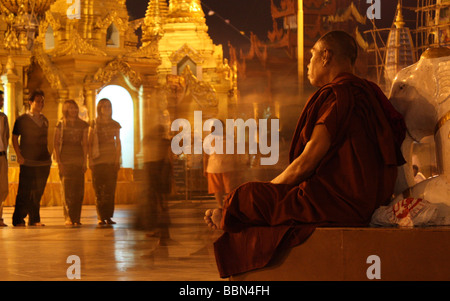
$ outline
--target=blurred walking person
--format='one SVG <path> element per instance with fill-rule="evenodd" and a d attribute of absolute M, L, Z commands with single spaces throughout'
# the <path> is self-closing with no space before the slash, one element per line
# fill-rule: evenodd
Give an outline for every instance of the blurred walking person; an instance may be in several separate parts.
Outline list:
<path fill-rule="evenodd" d="M 87 167 L 88 135 L 89 124 L 79 118 L 79 108 L 77 104 L 74 100 L 66 100 L 63 105 L 62 112 L 63 116 L 56 126 L 54 138 L 54 144 L 55 158 L 58 164 L 60 177 L 63 185 L 64 197 L 64 204 L 63 208 L 66 221 L 65 224 L 77 226 L 82 225 L 80 221 L 81 217 L 82 204 L 84 197 L 85 174 Z"/>
<path fill-rule="evenodd" d="M 97 118 L 91 125 L 88 138 L 89 144 L 89 162 L 92 173 L 92 179 L 96 197 L 96 202 L 98 221 L 98 225 L 111 224 L 116 224 L 112 219 L 114 211 L 115 193 L 116 189 L 117 177 L 120 166 L 121 151 L 120 130 L 121 126 L 118 122 L 112 119 L 112 106 L 109 99 L 103 98 L 97 103 Z"/>
<path fill-rule="evenodd" d="M 221 133 L 220 134 L 214 131 L 210 134 L 215 137 L 210 146 L 204 146 L 209 148 L 203 155 L 203 165 L 204 175 L 207 179 L 208 185 L 208 193 L 214 195 L 218 208 L 222 208 L 224 197 L 230 192 L 241 184 L 242 184 L 242 168 L 245 168 L 244 161 L 245 155 L 238 154 L 237 151 L 232 154 L 227 154 L 226 151 L 227 140 L 233 140 L 233 138 Z M 223 130 L 225 124 L 222 120 L 218 120 L 221 127 Z M 216 142 L 218 148 L 222 150 L 219 154 L 216 151 Z M 234 147 L 236 147 L 235 142 L 233 141 Z"/>
<path fill-rule="evenodd" d="M 136 227 L 147 230 L 158 231 L 161 239 L 169 238 L 168 227 L 170 223 L 170 219 L 168 211 L 168 195 L 170 194 L 172 186 L 172 175 L 171 140 L 167 137 L 165 129 L 163 125 L 156 125 L 150 133 L 145 136 L 143 145 L 144 149 L 144 165 L 145 185 L 143 189 L 143 193 L 139 203 L 138 211 L 136 217 Z"/>

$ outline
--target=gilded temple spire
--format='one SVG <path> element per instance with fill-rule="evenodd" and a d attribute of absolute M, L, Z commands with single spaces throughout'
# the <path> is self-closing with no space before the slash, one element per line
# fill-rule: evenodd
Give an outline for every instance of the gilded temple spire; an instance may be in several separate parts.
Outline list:
<path fill-rule="evenodd" d="M 205 17 L 204 13 L 202 9 L 200 0 L 171 0 L 170 2 L 168 15 L 170 23 L 184 23 L 189 22 L 196 23 L 200 23 L 205 24 Z"/>
<path fill-rule="evenodd" d="M 165 21 L 168 11 L 167 4 L 165 0 L 150 0 L 148 6 L 144 20 L 143 32 L 143 36 L 142 40 L 144 45 L 152 40 L 156 37 L 161 37 L 164 31 L 162 27 Z"/>
<path fill-rule="evenodd" d="M 147 26 L 153 25 L 151 24 L 155 22 L 159 24 L 164 23 L 165 18 L 166 18 L 168 13 L 168 9 L 167 4 L 165 0 L 150 0 L 147 9 L 144 21 Z"/>

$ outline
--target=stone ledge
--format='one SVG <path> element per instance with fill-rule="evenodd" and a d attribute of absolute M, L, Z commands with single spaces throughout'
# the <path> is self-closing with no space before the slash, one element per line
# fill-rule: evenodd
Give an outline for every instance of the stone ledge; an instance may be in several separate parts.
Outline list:
<path fill-rule="evenodd" d="M 273 259 L 271 263 L 265 268 L 233 276 L 229 280 L 242 281 L 367 281 L 379 281 L 368 279 L 366 272 L 372 264 L 371 260 L 367 263 L 368 256 L 377 255 L 380 259 L 380 267 L 381 281 L 450 281 L 450 227 L 428 227 L 426 228 L 318 228 L 304 244 L 297 246 Z"/>

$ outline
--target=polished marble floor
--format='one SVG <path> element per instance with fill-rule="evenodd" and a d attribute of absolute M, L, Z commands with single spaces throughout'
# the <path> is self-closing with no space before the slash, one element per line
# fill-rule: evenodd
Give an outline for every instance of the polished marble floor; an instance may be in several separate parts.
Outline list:
<path fill-rule="evenodd" d="M 81 227 L 65 226 L 62 207 L 41 207 L 41 221 L 46 225 L 43 227 L 12 227 L 11 220 L 14 207 L 5 207 L 3 217 L 8 226 L 0 229 L 0 281 L 61 281 L 68 280 L 68 271 L 72 273 L 80 272 L 81 280 L 88 281 L 220 281 L 215 262 L 212 243 L 221 233 L 211 230 L 204 225 L 203 216 L 206 209 L 214 207 L 214 200 L 191 201 L 169 201 L 168 210 L 171 222 L 168 227 L 168 237 L 161 240 L 161 236 L 149 231 L 137 230 L 134 226 L 136 207 L 132 205 L 116 205 L 114 219 L 117 225 L 97 226 L 95 205 L 83 206 Z M 72 255 L 76 255 L 80 264 L 75 266 L 78 262 L 67 259 Z"/>

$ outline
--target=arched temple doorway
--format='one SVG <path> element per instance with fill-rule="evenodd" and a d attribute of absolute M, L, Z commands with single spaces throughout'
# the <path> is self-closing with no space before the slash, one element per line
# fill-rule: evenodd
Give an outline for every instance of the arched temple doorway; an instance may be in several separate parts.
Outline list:
<path fill-rule="evenodd" d="M 112 118 L 121 124 L 120 136 L 122 147 L 122 168 L 134 168 L 134 109 L 133 100 L 129 92 L 123 87 L 116 85 L 108 85 L 102 89 L 96 98 L 96 106 L 100 99 L 107 98 L 111 101 L 113 114 Z"/>

